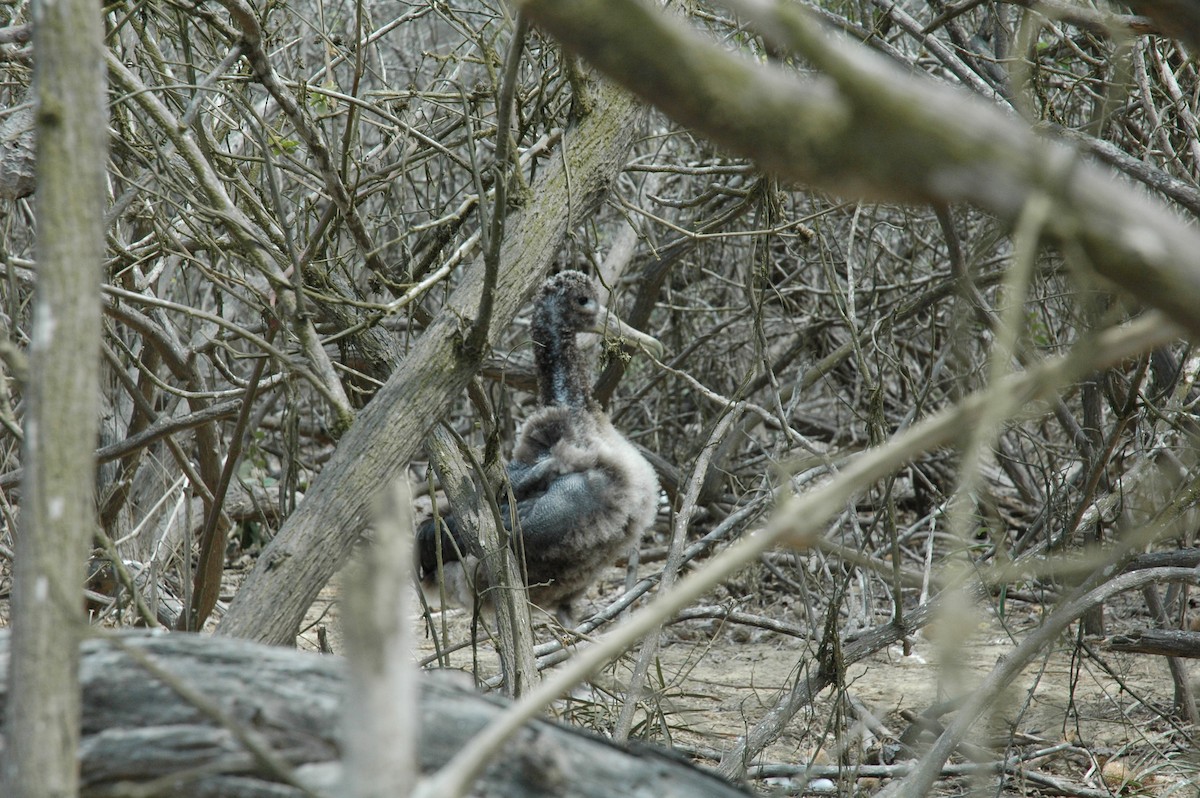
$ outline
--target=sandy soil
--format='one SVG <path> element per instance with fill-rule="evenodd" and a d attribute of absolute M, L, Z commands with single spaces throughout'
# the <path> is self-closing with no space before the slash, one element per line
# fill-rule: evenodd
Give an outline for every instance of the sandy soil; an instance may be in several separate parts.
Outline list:
<path fill-rule="evenodd" d="M 1163 658 L 1107 652 L 1099 640 L 1088 642 L 1093 655 L 1072 657 L 1073 641 L 1064 638 L 1049 654 L 1032 663 L 999 702 L 991 718 L 975 725 L 971 741 L 987 749 L 992 759 L 1059 748 L 1025 765 L 1027 773 L 1056 780 L 1058 787 L 1010 778 L 998 792 L 994 776 L 986 779 L 990 796 L 1042 794 L 1200 796 L 1200 758 L 1180 723 L 1168 718 L 1174 690 Z M 827 764 L 842 759 L 843 764 L 900 763 L 906 755 L 896 744 L 914 716 L 950 697 L 968 694 L 1038 621 L 1041 608 L 1025 606 L 1008 617 L 1007 631 L 990 612 L 981 615 L 977 627 L 948 647 L 922 634 L 910 639 L 908 654 L 897 644 L 847 668 L 845 689 L 838 695 L 828 690 L 794 717 L 781 737 L 753 761 L 780 765 Z M 709 766 L 779 701 L 814 657 L 815 641 L 705 619 L 673 625 L 663 633 L 661 649 L 635 723 L 635 735 L 678 747 Z M 632 668 L 633 654 L 614 664 L 553 709 L 561 719 L 607 734 L 619 713 Z M 803 788 L 833 787 L 837 794 L 871 794 L 881 783 L 870 778 L 810 783 L 788 777 L 754 784 L 777 794 L 799 794 Z M 487 642 L 450 653 L 448 666 L 485 678 L 498 674 L 494 652 Z M 324 627 L 327 644 L 337 652 L 336 609 L 331 590 L 313 610 L 314 625 L 305 636 L 315 648 L 317 630 Z M 469 638 L 469 616 L 460 609 L 432 616 L 451 643 Z M 1133 603 L 1110 608 L 1110 632 L 1145 624 Z M 616 595 L 620 575 L 614 571 L 606 596 L 595 590 L 590 605 L 594 610 Z M 969 782 L 948 777 L 938 784 L 943 794 L 963 794 Z M 433 655 L 432 636 L 423 634 L 416 657 Z M 551 631 L 539 628 L 538 640 L 547 640 Z M 927 732 L 917 746 L 933 740 Z"/>

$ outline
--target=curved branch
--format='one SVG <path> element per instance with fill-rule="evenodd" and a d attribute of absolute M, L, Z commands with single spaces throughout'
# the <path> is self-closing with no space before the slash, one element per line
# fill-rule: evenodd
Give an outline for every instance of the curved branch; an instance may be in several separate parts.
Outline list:
<path fill-rule="evenodd" d="M 304 501 L 260 556 L 255 569 L 242 585 L 217 633 L 290 645 L 306 609 L 326 582 L 345 560 L 366 522 L 370 504 L 399 468 L 413 458 L 442 408 L 461 392 L 475 371 L 473 365 L 462 363 L 457 353 L 463 330 L 462 320 L 476 318 L 482 287 L 482 266 L 476 261 L 443 310 L 414 345 L 402 367 L 397 369 L 357 418 L 309 490 Z M 508 221 L 509 234 L 501 251 L 501 277 L 494 296 L 492 336 L 501 322 L 509 321 L 553 260 L 570 228 L 592 212 L 622 165 L 642 112 L 625 93 L 607 88 L 595 111 L 564 136 L 563 151 L 542 169 L 540 179 L 531 192 L 535 200 Z"/>
<path fill-rule="evenodd" d="M 1104 603 L 1120 593 L 1159 582 L 1174 581 L 1200 583 L 1200 572 L 1190 568 L 1153 568 L 1120 575 L 1055 610 L 1041 627 L 1029 635 L 1007 656 L 1002 660 L 959 709 L 954 719 L 923 758 L 918 768 L 903 780 L 891 783 L 879 793 L 880 798 L 918 798 L 929 794 L 942 766 L 957 747 L 971 727 L 1048 642 L 1064 632 L 1069 625 L 1090 609 Z"/>
<path fill-rule="evenodd" d="M 764 551 L 779 544 L 800 548 L 810 546 L 821 529 L 864 486 L 884 477 L 921 452 L 947 444 L 979 421 L 989 405 L 1001 396 L 1017 416 L 1029 403 L 1053 393 L 1059 386 L 1108 362 L 1117 362 L 1135 351 L 1145 351 L 1172 337 L 1171 329 L 1163 329 L 1162 320 L 1150 317 L 1118 330 L 1105 332 L 1070 355 L 1048 360 L 1030 372 L 1013 374 L 993 386 L 896 434 L 887 444 L 864 452 L 845 466 L 837 477 L 820 489 L 785 500 L 765 528 L 744 537 L 651 602 L 543 680 L 539 686 L 483 730 L 433 778 L 427 795 L 462 796 L 491 760 L 498 745 L 557 698 L 612 660 L 664 621 L 755 560 Z"/>
<path fill-rule="evenodd" d="M 959 89 L 907 73 L 865 46 L 822 30 L 801 6 L 770 0 L 726 1 L 780 48 L 798 53 L 824 73 L 811 79 L 776 64 L 758 64 L 722 48 L 673 17 L 659 13 L 637 0 L 523 0 L 517 5 L 568 48 L 588 58 L 602 72 L 675 119 L 781 177 L 845 195 L 876 200 L 941 204 L 966 202 L 992 213 L 1011 227 L 1031 195 L 1045 194 L 1054 206 L 1047 234 L 1083 253 L 1091 267 L 1142 300 L 1160 308 L 1192 333 L 1200 335 L 1200 235 L 1165 205 L 1134 192 L 1070 148 L 1038 137 L 1019 118 Z"/>

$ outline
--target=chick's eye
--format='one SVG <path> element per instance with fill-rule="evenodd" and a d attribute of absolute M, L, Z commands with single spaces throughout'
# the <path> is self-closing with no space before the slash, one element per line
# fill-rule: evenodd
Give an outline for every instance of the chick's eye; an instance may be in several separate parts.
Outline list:
<path fill-rule="evenodd" d="M 577 299 L 577 302 L 581 307 L 589 304 L 589 298 L 582 296 Z"/>

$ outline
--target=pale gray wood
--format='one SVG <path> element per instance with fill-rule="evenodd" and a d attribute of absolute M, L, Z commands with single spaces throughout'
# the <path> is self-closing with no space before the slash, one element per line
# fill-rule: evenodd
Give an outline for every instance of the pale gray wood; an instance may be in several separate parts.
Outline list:
<path fill-rule="evenodd" d="M 417 669 L 411 658 L 415 642 L 411 580 L 413 569 L 413 522 L 412 491 L 407 479 L 401 476 L 385 494 L 371 549 L 361 551 L 343 572 L 341 583 L 341 623 L 347 659 L 349 684 L 342 714 L 345 758 L 349 765 L 344 769 L 341 794 L 348 798 L 407 798 L 415 785 L 415 748 L 419 730 L 413 727 L 409 710 L 416 699 Z"/>
<path fill-rule="evenodd" d="M 82 645 L 83 739 L 81 747 L 82 797 L 132 795 L 136 786 L 177 774 L 164 793 L 179 798 L 298 798 L 304 791 L 281 782 L 238 738 L 249 732 L 293 765 L 292 777 L 333 796 L 339 777 L 341 699 L 345 688 L 345 663 L 338 658 L 225 638 L 128 632 L 108 640 L 92 639 Z M 731 798 L 750 794 L 668 752 L 646 747 L 625 749 L 585 732 L 546 721 L 536 721 L 526 725 L 496 758 L 473 794 L 507 798 L 550 796 L 589 798 Z M 442 672 L 422 673 L 419 705 L 409 715 L 420 733 L 419 760 L 423 774 L 439 768 L 504 707 L 502 703 L 482 696 Z M 150 658 L 157 668 L 211 703 L 208 714 L 180 696 L 177 690 L 139 665 L 140 657 Z M 0 676 L 8 665 L 9 633 L 0 631 Z M 214 720 L 211 714 L 221 714 L 233 721 L 238 733 Z M 8 691 L 0 691 L 0 713 L 10 710 Z"/>
<path fill-rule="evenodd" d="M 1123 634 L 1114 635 L 1105 641 L 1105 646 L 1112 651 L 1148 654 L 1171 657 L 1200 659 L 1200 633 L 1175 629 L 1142 629 Z"/>
<path fill-rule="evenodd" d="M 218 630 L 220 634 L 278 644 L 291 644 L 306 610 L 349 553 L 369 519 L 370 505 L 380 491 L 419 451 L 426 434 L 448 403 L 461 393 L 477 367 L 459 356 L 459 348 L 476 316 L 483 279 L 482 261 L 469 268 L 446 306 L 412 348 L 410 354 L 358 416 L 313 484 L 305 499 L 261 555 L 252 574 L 245 580 Z M 553 261 L 568 233 L 595 210 L 623 165 L 635 132 L 640 128 L 641 108 L 627 93 L 609 86 L 596 86 L 593 111 L 565 133 L 561 150 L 543 167 L 520 212 L 514 213 L 507 225 L 493 307 L 489 342 L 508 324 Z"/>
<path fill-rule="evenodd" d="M 10 201 L 28 196 L 35 190 L 35 140 L 32 104 L 18 107 L 0 123 L 0 198 Z"/>
<path fill-rule="evenodd" d="M 1143 302 L 1160 309 L 1193 335 L 1200 335 L 1200 231 L 1165 204 L 1128 188 L 1112 171 L 1084 159 L 1073 149 L 1037 135 L 1022 118 L 966 91 L 914 74 L 864 45 L 826 29 L 799 4 L 768 0 L 725 0 L 752 30 L 764 33 L 773 46 L 800 56 L 820 72 L 813 78 L 786 67 L 750 60 L 701 34 L 684 21 L 638 0 L 521 0 L 516 4 L 538 27 L 593 66 L 672 118 L 732 153 L 749 158 L 778 178 L 858 199 L 944 205 L 966 202 L 990 213 L 1010 227 L 1017 225 L 1030 199 L 1045 198 L 1052 206 L 1042 230 L 1074 261 L 1089 266 Z M 1138 9 L 1162 21 L 1177 9 L 1194 5 L 1180 0 L 1141 0 Z M 1179 25 L 1179 34 L 1196 33 L 1188 21 Z"/>
<path fill-rule="evenodd" d="M 101 320 L 100 281 L 104 249 L 105 168 L 107 160 L 107 118 L 101 8 L 92 0 L 39 0 L 34 3 L 36 64 L 34 117 L 38 151 L 36 170 L 37 274 L 30 345 L 22 460 L 24 469 L 12 599 L 13 649 L 9 678 L 15 701 L 5 725 L 6 744 L 0 769 L 0 793 L 11 798 L 45 798 L 74 795 L 78 786 L 76 762 L 80 705 L 77 679 L 79 634 L 84 622 L 82 590 L 85 557 L 96 523 L 94 450 L 98 433 Z"/>
<path fill-rule="evenodd" d="M 459 451 L 455 438 L 448 430 L 439 427 L 431 431 L 426 447 L 444 490 L 461 522 L 476 531 L 482 552 L 481 566 L 485 569 L 487 583 L 493 587 L 488 596 L 490 606 L 494 611 L 494 629 L 498 637 L 497 650 L 502 666 L 505 694 L 513 698 L 523 696 L 539 680 L 533 653 L 532 619 L 526 587 L 522 579 L 517 559 L 507 540 L 508 535 L 496 521 L 489 499 L 480 496 L 477 487 L 478 478 Z M 497 484 L 502 480 L 496 467 Z"/>

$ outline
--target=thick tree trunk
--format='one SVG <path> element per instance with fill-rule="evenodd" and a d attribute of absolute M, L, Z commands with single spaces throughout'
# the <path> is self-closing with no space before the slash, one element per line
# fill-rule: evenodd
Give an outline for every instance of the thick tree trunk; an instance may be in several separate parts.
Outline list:
<path fill-rule="evenodd" d="M 305 789 L 336 790 L 341 776 L 339 734 L 346 670 L 342 659 L 240 641 L 183 634 L 129 633 L 83 643 L 81 675 L 84 703 L 81 760 L 83 797 L 135 793 L 136 787 L 162 778 L 163 793 L 182 798 L 219 795 L 223 798 L 300 798 Z M 546 721 L 534 721 L 511 739 L 473 794 L 500 797 L 570 796 L 581 798 L 733 798 L 749 794 L 677 757 L 646 748 L 629 750 L 592 735 Z M 474 734 L 503 710 L 503 706 L 455 683 L 444 674 L 422 673 L 419 707 L 410 713 L 411 722 L 419 727 L 419 765 L 424 774 L 440 768 Z M 0 669 L 7 663 L 9 636 L 0 631 Z M 0 713 L 12 708 L 8 693 L 0 693 Z"/>
<path fill-rule="evenodd" d="M 10 687 L 14 699 L 7 717 L 0 795 L 11 796 L 72 796 L 77 790 L 76 752 L 78 741 L 78 638 L 83 625 L 83 562 L 96 524 L 94 492 L 99 384 L 100 272 L 104 249 L 105 171 L 107 142 L 101 8 L 92 0 L 43 0 L 34 4 L 36 61 L 35 78 L 36 165 L 37 267 L 28 389 L 29 409 L 25 419 L 21 513 L 14 564 L 12 681 Z"/>
<path fill-rule="evenodd" d="M 482 259 L 471 268 L 443 311 L 419 339 L 402 367 L 396 370 L 356 420 L 298 508 L 258 560 L 256 568 L 241 587 L 217 633 L 277 644 L 291 644 L 303 616 L 320 590 L 341 565 L 369 519 L 369 508 L 381 489 L 417 454 L 424 438 L 442 410 L 465 387 L 475 368 L 458 356 L 459 346 L 477 313 L 483 277 Z M 596 209 L 624 162 L 642 113 L 637 102 L 621 90 L 605 86 L 596 88 L 594 110 L 564 136 L 561 151 L 543 169 L 522 211 L 510 218 L 502 251 L 499 280 L 493 298 L 491 337 L 511 319 L 556 256 L 567 233 Z"/>

